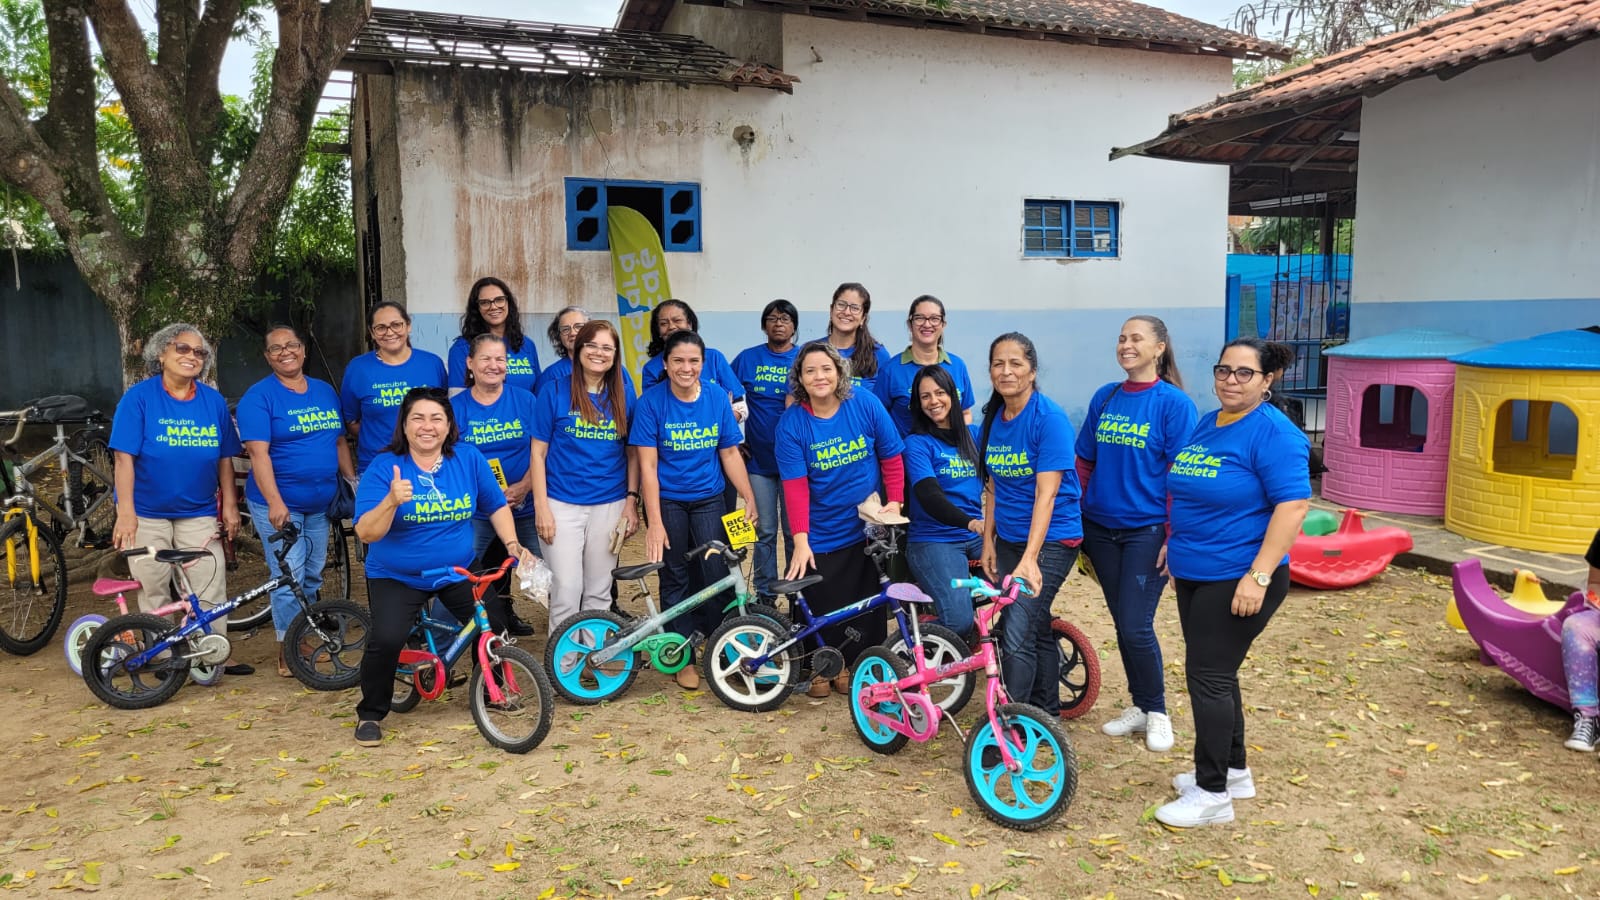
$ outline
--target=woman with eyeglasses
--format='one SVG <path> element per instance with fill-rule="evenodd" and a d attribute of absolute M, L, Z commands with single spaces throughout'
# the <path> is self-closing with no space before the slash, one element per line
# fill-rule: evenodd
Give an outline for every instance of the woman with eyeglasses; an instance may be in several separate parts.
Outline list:
<path fill-rule="evenodd" d="M 1174 578 L 1180 621 L 1186 647 L 1185 672 L 1195 725 L 1194 769 L 1173 779 L 1178 798 L 1155 811 L 1157 820 L 1174 827 L 1189 827 L 1233 821 L 1232 800 L 1253 798 L 1255 790 L 1246 755 L 1245 727 L 1238 672 L 1251 646 L 1286 597 L 1289 585 L 1288 554 L 1309 507 L 1308 438 L 1268 401 L 1276 377 L 1294 358 L 1288 347 L 1254 338 L 1229 341 L 1212 371 L 1221 409 L 1202 415 L 1166 475 L 1171 531 L 1162 563 Z"/>
<path fill-rule="evenodd" d="M 436 595 L 457 620 L 466 622 L 474 615 L 473 585 L 463 580 L 439 585 L 425 571 L 473 565 L 473 519 L 486 514 L 495 533 L 520 564 L 533 564 L 535 555 L 517 542 L 513 516 L 488 462 L 475 446 L 461 441 L 447 392 L 442 386 L 408 389 L 398 408 L 398 426 L 390 442 L 362 475 L 355 499 L 356 537 L 370 545 L 365 563 L 372 628 L 361 662 L 355 741 L 364 747 L 382 743 L 381 723 L 390 709 L 398 660 L 421 607 Z M 502 608 L 490 587 L 483 601 L 493 631 L 504 631 Z"/>
<path fill-rule="evenodd" d="M 533 392 L 537 396 L 546 385 L 554 381 L 565 383 L 570 379 L 573 366 L 573 353 L 576 336 L 590 320 L 588 313 L 580 306 L 568 306 L 559 312 L 548 327 L 547 336 L 556 356 L 555 361 L 541 371 Z M 638 395 L 632 377 L 625 366 L 622 371 L 629 397 Z"/>
<path fill-rule="evenodd" d="M 541 371 L 535 342 L 523 333 L 519 309 L 515 296 L 505 282 L 494 276 L 479 278 L 470 288 L 461 322 L 460 336 L 453 341 L 447 353 L 447 379 L 452 397 L 469 387 L 467 365 L 473 340 L 480 335 L 490 334 L 502 339 L 506 352 L 505 384 L 533 393 Z"/>
<path fill-rule="evenodd" d="M 537 396 L 532 432 L 531 473 L 537 527 L 544 555 L 553 575 L 549 601 L 549 631 L 553 635 L 566 619 L 580 612 L 609 609 L 611 603 L 612 571 L 618 558 L 611 541 L 620 521 L 627 536 L 638 529 L 639 474 L 636 454 L 627 447 L 631 395 L 624 377 L 620 335 L 607 320 L 592 320 L 576 335 L 574 371 L 568 381 L 548 383 Z"/>
<path fill-rule="evenodd" d="M 849 377 L 855 391 L 865 396 L 876 396 L 876 381 L 880 373 L 889 366 L 890 358 L 885 348 L 873 338 L 868 326 L 871 304 L 870 294 L 864 286 L 858 283 L 843 283 L 836 288 L 831 301 L 829 322 L 825 340 L 849 365 Z"/>
<path fill-rule="evenodd" d="M 1152 622 L 1167 580 L 1157 561 L 1167 537 L 1166 472 L 1196 424 L 1196 406 L 1184 392 L 1166 325 L 1158 317 L 1141 315 L 1126 320 L 1118 337 L 1116 357 L 1126 379 L 1101 386 L 1090 399 L 1089 417 L 1076 439 L 1076 466 L 1083 489 L 1083 552 L 1092 564 L 1115 626 L 1118 646 L 1133 704 L 1100 728 L 1113 737 L 1142 732 L 1147 750 L 1166 753 L 1174 744 L 1165 700 L 1162 653 Z"/>
<path fill-rule="evenodd" d="M 755 500 L 738 447 L 742 438 L 727 394 L 700 380 L 705 350 L 703 340 L 694 331 L 682 330 L 669 336 L 661 353 L 669 379 L 645 392 L 636 405 L 627 440 L 638 458 L 646 517 L 646 560 L 666 563 L 658 574 L 663 607 L 672 607 L 725 576 L 728 567 L 719 557 L 688 559 L 687 550 L 723 536 L 724 490 L 730 484 L 745 501 L 748 519 L 759 528 L 760 523 Z M 671 627 L 682 635 L 709 637 L 721 622 L 724 603 L 715 599 L 674 620 Z M 699 686 L 698 670 L 691 664 L 675 674 L 678 685 L 691 690 Z"/>
<path fill-rule="evenodd" d="M 115 516 L 112 538 L 116 549 L 207 549 L 211 561 L 197 561 L 188 576 L 202 603 L 209 608 L 227 599 L 220 527 L 230 539 L 236 536 L 241 522 L 234 487 L 232 458 L 242 449 L 223 395 L 201 381 L 210 370 L 215 354 L 197 327 L 177 322 L 155 332 L 144 344 L 143 357 L 151 377 L 130 387 L 116 406 L 109 442 L 114 457 Z M 138 598 L 141 610 L 148 612 L 166 604 L 173 575 L 171 567 L 147 555 L 129 560 L 130 573 L 143 585 Z M 247 676 L 255 669 L 229 660 L 224 673 Z M 226 626 L 225 618 L 214 623 L 219 630 Z"/>
<path fill-rule="evenodd" d="M 339 477 L 354 481 L 355 471 L 344 432 L 338 394 L 329 383 L 304 374 L 305 344 L 297 330 L 284 324 L 268 330 L 264 355 L 273 373 L 247 389 L 235 408 L 240 436 L 252 462 L 244 494 L 272 577 L 280 576 L 276 545 L 268 538 L 292 521 L 302 537 L 289 550 L 285 561 L 308 597 L 319 592 L 327 553 L 329 525 L 326 512 L 337 491 Z M 291 677 L 282 648 L 283 636 L 300 607 L 286 586 L 272 592 L 271 612 L 279 648 L 277 671 L 281 677 Z"/>
<path fill-rule="evenodd" d="M 967 367 L 962 359 L 944 349 L 943 339 L 946 323 L 945 307 L 941 300 L 931 295 L 921 295 L 912 302 L 906 320 L 912 341 L 904 351 L 880 368 L 874 387 L 875 394 L 889 411 L 902 435 L 910 434 L 913 424 L 913 386 L 925 366 L 938 365 L 949 371 L 956 389 L 952 397 L 956 404 L 963 423 L 970 424 L 974 395 Z"/>
<path fill-rule="evenodd" d="M 772 604 L 775 598 L 772 586 L 778 575 L 776 547 L 778 530 L 783 531 L 786 557 L 793 555 L 793 541 L 787 522 L 780 513 L 781 486 L 775 452 L 776 430 L 790 395 L 789 377 L 797 352 L 795 341 L 799 314 L 791 302 L 779 298 L 767 304 L 761 315 L 761 327 L 767 338 L 765 342 L 746 349 L 737 355 L 732 364 L 734 372 L 744 388 L 750 414 L 744 424 L 746 467 L 755 499 L 757 540 L 754 567 L 756 590 L 763 603 Z"/>
<path fill-rule="evenodd" d="M 445 363 L 436 354 L 412 348 L 409 341 L 411 318 L 405 308 L 395 301 L 381 301 L 368 312 L 369 333 L 377 349 L 352 359 L 344 371 L 340 391 L 341 410 L 347 428 L 356 440 L 356 467 L 358 473 L 364 473 L 371 461 L 394 440 L 399 408 L 408 391 L 416 387 L 446 387 Z"/>
<path fill-rule="evenodd" d="M 650 321 L 651 339 L 647 349 L 648 361 L 644 364 L 641 374 L 642 390 L 647 391 L 667 379 L 663 354 L 667 337 L 680 331 L 698 332 L 698 317 L 686 302 L 674 298 L 660 302 L 651 312 Z M 723 354 L 714 348 L 706 348 L 701 378 L 706 383 L 720 387 L 731 399 L 741 422 L 745 416 L 745 389 Z"/>
<path fill-rule="evenodd" d="M 951 587 L 952 579 L 969 577 L 969 562 L 981 560 L 984 528 L 982 485 L 978 475 L 979 456 L 970 425 L 961 419 L 957 410 L 961 395 L 950 370 L 936 363 L 923 367 L 914 382 L 910 406 L 911 434 L 904 440 L 910 524 L 907 537 L 907 560 L 919 585 L 934 601 L 940 624 L 969 639 L 974 629 L 974 610 L 970 592 Z"/>

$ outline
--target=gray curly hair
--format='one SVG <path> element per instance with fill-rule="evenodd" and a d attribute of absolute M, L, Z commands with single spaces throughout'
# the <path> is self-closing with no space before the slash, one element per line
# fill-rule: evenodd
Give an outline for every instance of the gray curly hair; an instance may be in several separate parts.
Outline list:
<path fill-rule="evenodd" d="M 145 343 L 142 355 L 150 375 L 160 375 L 162 371 L 160 356 L 181 334 L 192 333 L 200 337 L 200 344 L 208 352 L 199 376 L 202 380 L 209 377 L 215 364 L 216 355 L 213 348 L 198 327 L 188 323 L 179 322 L 165 326 L 150 336 Z"/>

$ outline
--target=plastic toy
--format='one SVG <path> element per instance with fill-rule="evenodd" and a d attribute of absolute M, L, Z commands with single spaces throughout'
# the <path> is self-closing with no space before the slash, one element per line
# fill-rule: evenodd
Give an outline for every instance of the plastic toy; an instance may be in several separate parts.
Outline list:
<path fill-rule="evenodd" d="M 1413 543 L 1409 532 L 1394 526 L 1383 526 L 1368 531 L 1363 524 L 1364 513 L 1353 509 L 1343 509 L 1343 518 L 1337 530 L 1330 534 L 1317 535 L 1304 532 L 1297 538 L 1290 551 L 1290 578 L 1296 583 L 1316 589 L 1341 589 L 1361 584 L 1382 572 L 1398 553 L 1412 550 Z"/>
<path fill-rule="evenodd" d="M 1571 710 L 1561 655 L 1561 632 L 1565 619 L 1586 606 L 1585 596 L 1575 591 L 1555 614 L 1541 615 L 1530 613 L 1509 604 L 1492 589 L 1483 575 L 1481 561 L 1469 558 L 1453 565 L 1453 592 L 1461 618 L 1468 632 L 1480 647 L 1480 661 L 1486 665 L 1496 665 L 1534 695 L 1565 710 Z"/>

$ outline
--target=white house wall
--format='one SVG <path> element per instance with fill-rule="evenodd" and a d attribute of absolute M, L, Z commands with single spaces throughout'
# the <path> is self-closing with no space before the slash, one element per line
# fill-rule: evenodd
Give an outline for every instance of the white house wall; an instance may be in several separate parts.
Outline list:
<path fill-rule="evenodd" d="M 1223 331 L 1226 169 L 1141 159 L 1107 161 L 1108 149 L 1160 131 L 1169 112 L 1202 103 L 1232 85 L 1228 60 L 787 17 L 782 18 L 783 68 L 801 79 L 792 96 L 766 90 L 532 78 L 467 70 L 403 68 L 396 77 L 407 300 L 418 345 L 441 352 L 455 332 L 467 286 L 479 275 L 498 274 L 516 288 L 535 328 L 569 302 L 607 313 L 615 308 L 608 253 L 566 250 L 563 177 L 699 182 L 702 187 L 703 252 L 668 254 L 673 293 L 696 307 L 707 342 L 731 354 L 759 340 L 758 311 L 771 298 L 787 297 L 801 309 L 801 338 L 820 336 L 831 291 L 841 281 L 863 281 L 874 294 L 873 331 L 896 352 L 906 344 L 905 309 L 918 293 L 935 293 L 950 307 L 948 345 L 968 360 L 983 391 L 987 343 L 1001 331 L 1023 330 L 1042 351 L 1044 386 L 1079 418 L 1092 388 L 1118 375 L 1111 352 L 1120 323 L 1132 312 L 1153 312 L 1168 320 L 1185 369 L 1195 375 L 1214 358 Z M 1070 262 L 1021 258 L 1022 203 L 1029 196 L 1122 202 L 1121 259 Z M 755 142 L 745 150 L 731 136 L 743 124 L 755 129 Z"/>
<path fill-rule="evenodd" d="M 1492 341 L 1600 323 L 1600 138 L 1600 42 L 1591 41 L 1541 62 L 1523 56 L 1480 66 L 1450 80 L 1418 79 L 1366 101 L 1363 106 L 1352 290 L 1352 338 L 1412 327 L 1446 328 Z"/>

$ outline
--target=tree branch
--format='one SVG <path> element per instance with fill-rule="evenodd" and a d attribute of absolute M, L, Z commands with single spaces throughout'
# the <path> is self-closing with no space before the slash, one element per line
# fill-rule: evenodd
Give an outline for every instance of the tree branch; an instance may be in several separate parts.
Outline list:
<path fill-rule="evenodd" d="M 161 73 L 166 73 L 174 89 L 183 87 L 172 73 L 181 73 L 189 55 L 190 41 L 199 17 L 198 0 L 158 0 L 156 9 L 157 37 L 156 70 Z"/>
<path fill-rule="evenodd" d="M 222 109 L 219 84 L 220 67 L 243 8 L 242 0 L 210 0 L 206 5 L 191 39 L 186 67 L 185 104 L 184 113 L 197 158 L 210 160 Z"/>
<path fill-rule="evenodd" d="M 89 16 L 108 69 L 139 142 L 142 162 L 148 171 L 188 179 L 190 184 L 204 183 L 205 171 L 194 159 L 184 123 L 180 117 L 176 86 L 163 77 L 149 59 L 149 49 L 140 26 L 124 0 L 90 0 Z"/>

